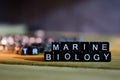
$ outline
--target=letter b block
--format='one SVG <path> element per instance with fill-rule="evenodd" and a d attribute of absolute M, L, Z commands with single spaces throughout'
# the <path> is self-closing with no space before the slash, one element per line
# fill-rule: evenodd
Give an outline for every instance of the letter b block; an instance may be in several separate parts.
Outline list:
<path fill-rule="evenodd" d="M 53 53 L 51 52 L 45 52 L 44 55 L 44 60 L 47 61 L 53 61 Z"/>

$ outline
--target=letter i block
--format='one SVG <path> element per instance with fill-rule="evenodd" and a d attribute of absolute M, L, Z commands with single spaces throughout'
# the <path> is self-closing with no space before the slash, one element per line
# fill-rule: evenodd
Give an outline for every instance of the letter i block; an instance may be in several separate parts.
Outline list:
<path fill-rule="evenodd" d="M 54 61 L 62 61 L 62 53 L 59 51 L 55 51 L 53 52 L 54 56 L 53 54 Z"/>
<path fill-rule="evenodd" d="M 45 52 L 44 55 L 44 61 L 53 61 L 53 53 L 51 52 Z"/>
<path fill-rule="evenodd" d="M 81 51 L 89 51 L 89 42 L 80 42 L 79 44 L 80 46 L 79 47 Z"/>

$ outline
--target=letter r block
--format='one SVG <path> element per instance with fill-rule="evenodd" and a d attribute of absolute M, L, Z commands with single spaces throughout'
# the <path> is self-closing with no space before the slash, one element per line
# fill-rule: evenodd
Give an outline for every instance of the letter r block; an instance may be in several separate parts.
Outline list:
<path fill-rule="evenodd" d="M 39 49 L 37 47 L 33 47 L 35 48 L 32 48 L 32 55 L 36 55 L 39 54 Z"/>

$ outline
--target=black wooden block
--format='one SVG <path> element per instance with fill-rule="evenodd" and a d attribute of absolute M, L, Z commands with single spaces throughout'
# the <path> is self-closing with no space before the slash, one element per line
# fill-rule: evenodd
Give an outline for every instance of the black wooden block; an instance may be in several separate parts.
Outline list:
<path fill-rule="evenodd" d="M 100 42 L 100 49 L 99 47 L 100 51 L 104 52 L 102 51 L 104 51 L 108 52 L 109 50 L 109 42 Z"/>
<path fill-rule="evenodd" d="M 31 51 L 32 49 L 32 55 L 38 55 L 39 53 L 39 51 L 38 47 L 32 47 Z"/>
<path fill-rule="evenodd" d="M 72 49 L 71 44 L 72 46 L 71 42 L 61 42 L 60 50 L 63 52 L 66 51 L 71 51 Z"/>
<path fill-rule="evenodd" d="M 53 53 L 51 52 L 45 52 L 44 55 L 44 60 L 47 61 L 53 61 Z"/>
<path fill-rule="evenodd" d="M 89 51 L 89 42 L 80 42 L 79 44 L 81 45 L 79 46 L 81 51 Z"/>
<path fill-rule="evenodd" d="M 70 43 L 71 45 L 71 50 L 72 52 L 76 52 L 76 53 L 80 51 L 80 47 L 78 46 L 80 46 L 79 42 L 72 42 Z"/>
<path fill-rule="evenodd" d="M 62 61 L 72 61 L 73 55 L 71 52 L 62 52 Z"/>
<path fill-rule="evenodd" d="M 81 56 L 81 52 L 72 52 L 73 55 L 72 60 L 73 58 L 73 62 L 78 62 L 82 60 Z"/>
<path fill-rule="evenodd" d="M 51 46 L 52 49 L 50 50 L 55 51 L 59 51 L 60 50 L 60 46 L 59 42 L 52 42 L 52 48 Z"/>
<path fill-rule="evenodd" d="M 84 62 L 91 62 L 92 60 L 92 56 L 91 58 L 92 54 L 90 52 L 84 51 L 85 52 L 81 53 L 81 61 Z"/>
<path fill-rule="evenodd" d="M 102 62 L 102 53 L 99 51 L 93 51 L 92 53 L 91 51 L 92 58 L 92 62 Z"/>
<path fill-rule="evenodd" d="M 100 43 L 98 42 L 90 42 L 90 51 L 99 51 L 101 46 L 100 47 Z"/>
<path fill-rule="evenodd" d="M 62 61 L 63 60 L 62 57 L 62 53 L 59 51 L 54 51 L 53 54 L 53 60 L 56 61 Z"/>
<path fill-rule="evenodd" d="M 102 62 L 110 62 L 111 60 L 111 52 L 101 52 L 102 54 L 101 53 L 102 57 Z"/>
<path fill-rule="evenodd" d="M 22 48 L 22 55 L 32 55 L 32 48 L 30 46 L 26 46 Z"/>
<path fill-rule="evenodd" d="M 28 53 L 28 47 L 24 47 L 23 49 L 22 47 L 22 55 L 27 55 Z"/>

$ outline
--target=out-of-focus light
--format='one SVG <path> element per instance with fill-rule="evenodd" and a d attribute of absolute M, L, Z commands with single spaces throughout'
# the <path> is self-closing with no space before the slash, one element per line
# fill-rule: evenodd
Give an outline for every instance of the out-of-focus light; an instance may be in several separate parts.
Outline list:
<path fill-rule="evenodd" d="M 42 38 L 38 37 L 37 39 L 36 37 L 36 43 L 42 43 L 43 42 Z"/>
<path fill-rule="evenodd" d="M 12 36 L 9 36 L 7 39 L 8 44 L 13 45 L 14 44 L 14 40 Z"/>
<path fill-rule="evenodd" d="M 34 37 L 30 37 L 29 42 L 31 44 L 36 42 L 35 38 Z"/>
<path fill-rule="evenodd" d="M 35 32 L 35 36 L 38 37 L 44 38 L 43 37 L 45 36 L 45 32 L 43 30 L 39 30 Z"/>
<path fill-rule="evenodd" d="M 7 38 L 5 36 L 1 41 L 2 46 L 3 45 L 7 45 Z"/>
<path fill-rule="evenodd" d="M 49 38 L 48 41 L 48 43 L 50 43 L 54 42 L 54 39 L 53 38 Z"/>

